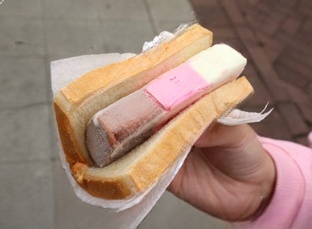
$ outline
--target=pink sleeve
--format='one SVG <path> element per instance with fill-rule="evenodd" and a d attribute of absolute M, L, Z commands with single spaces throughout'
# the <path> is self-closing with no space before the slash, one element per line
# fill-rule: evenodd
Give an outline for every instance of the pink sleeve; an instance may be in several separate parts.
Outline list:
<path fill-rule="evenodd" d="M 259 138 L 265 149 L 271 156 L 275 164 L 277 173 L 277 177 L 275 190 L 273 196 L 269 205 L 260 217 L 256 220 L 252 222 L 239 224 L 239 228 L 258 229 L 266 228 L 283 229 L 299 229 L 312 228 L 312 149 L 291 142 L 275 140 L 266 138 Z"/>

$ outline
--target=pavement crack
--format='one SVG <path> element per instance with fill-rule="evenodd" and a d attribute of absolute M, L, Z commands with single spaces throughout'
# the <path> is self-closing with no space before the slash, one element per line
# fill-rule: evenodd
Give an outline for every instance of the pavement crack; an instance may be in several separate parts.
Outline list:
<path fill-rule="evenodd" d="M 34 107 L 46 105 L 51 105 L 52 107 L 52 104 L 50 102 L 46 101 L 40 101 L 42 102 L 37 102 L 28 104 L 15 107 L 11 107 L 3 108 L 0 109 L 0 112 L 5 111 L 19 112 L 21 110 L 30 109 Z"/>

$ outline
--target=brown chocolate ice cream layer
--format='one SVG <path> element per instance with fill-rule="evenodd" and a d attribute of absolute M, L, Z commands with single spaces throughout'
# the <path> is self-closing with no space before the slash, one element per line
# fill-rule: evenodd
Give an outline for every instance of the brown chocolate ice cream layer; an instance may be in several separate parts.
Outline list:
<path fill-rule="evenodd" d="M 157 127 L 160 123 L 161 119 L 165 116 L 166 112 L 151 96 L 142 89 L 123 98 L 117 102 L 109 106 L 96 114 L 93 119 L 89 122 L 87 130 L 87 143 L 90 155 L 98 166 L 104 166 L 119 158 L 144 141 L 152 134 L 153 128 Z"/>

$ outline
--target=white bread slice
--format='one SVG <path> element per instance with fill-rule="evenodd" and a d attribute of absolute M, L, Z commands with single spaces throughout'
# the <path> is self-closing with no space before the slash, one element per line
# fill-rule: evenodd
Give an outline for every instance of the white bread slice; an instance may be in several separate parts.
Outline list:
<path fill-rule="evenodd" d="M 60 137 L 67 161 L 72 167 L 77 161 L 90 166 L 94 165 L 88 154 L 85 142 L 85 132 L 87 123 L 95 113 L 121 98 L 137 90 L 158 76 L 172 68 L 176 67 L 194 55 L 211 46 L 212 42 L 212 33 L 196 23 L 188 28 L 182 33 L 175 38 L 167 42 L 161 44 L 155 48 L 122 62 L 103 67 L 90 72 L 79 78 L 58 92 L 54 99 L 54 108 L 59 130 Z"/>
<path fill-rule="evenodd" d="M 223 114 L 231 110 L 246 98 L 250 94 L 254 91 L 245 76 L 240 78 L 217 89 L 211 93 L 205 96 L 182 112 L 154 135 L 145 142 L 125 156 L 111 164 L 103 168 L 89 167 L 82 163 L 76 163 L 72 168 L 73 175 L 80 186 L 84 188 L 88 193 L 94 196 L 106 199 L 126 199 L 143 192 L 153 185 L 162 175 L 167 170 L 176 162 L 179 157 L 188 147 L 193 145 L 196 140 L 210 124 Z"/>

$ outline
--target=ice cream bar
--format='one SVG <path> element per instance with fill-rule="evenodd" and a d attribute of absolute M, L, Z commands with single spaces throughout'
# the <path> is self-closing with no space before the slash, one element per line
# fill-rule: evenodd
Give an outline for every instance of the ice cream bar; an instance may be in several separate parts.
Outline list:
<path fill-rule="evenodd" d="M 247 60 L 239 53 L 230 47 L 224 44 L 218 44 L 194 56 L 186 62 L 175 68 L 165 73 L 149 83 L 143 88 L 125 97 L 102 110 L 96 113 L 89 122 L 87 127 L 86 138 L 87 145 L 90 155 L 96 164 L 101 167 L 109 164 L 119 158 L 144 141 L 153 134 L 153 131 L 166 122 L 182 110 L 197 100 L 204 95 L 224 84 L 237 78 L 243 70 Z"/>

